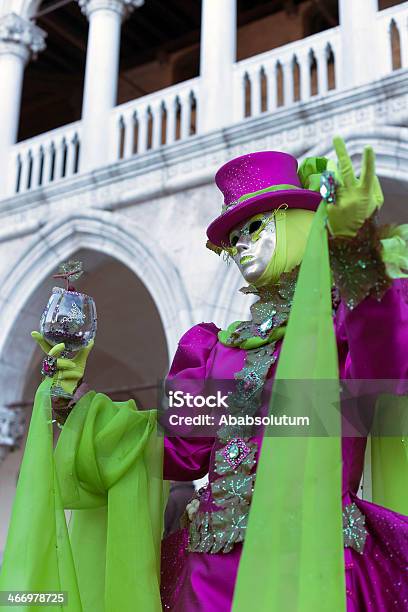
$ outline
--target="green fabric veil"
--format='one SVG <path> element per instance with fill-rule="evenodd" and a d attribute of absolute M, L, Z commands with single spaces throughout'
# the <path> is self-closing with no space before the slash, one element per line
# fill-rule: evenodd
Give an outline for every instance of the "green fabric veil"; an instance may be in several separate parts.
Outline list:
<path fill-rule="evenodd" d="M 134 401 L 114 402 L 104 395 L 91 392 L 82 397 L 67 419 L 54 452 L 51 420 L 50 379 L 46 379 L 38 389 L 19 478 L 0 580 L 0 590 L 39 591 L 68 591 L 68 604 L 56 608 L 69 612 L 131 612 L 138 610 L 155 612 L 161 609 L 159 590 L 160 545 L 165 497 L 162 478 L 163 438 L 156 435 L 156 411 L 137 411 Z M 38 608 L 30 605 L 13 606 L 14 610 L 26 611 Z M 68 529 L 64 509 L 73 510 Z"/>
<path fill-rule="evenodd" d="M 343 550 L 341 489 L 341 435 L 320 437 L 272 437 L 266 432 L 259 461 L 253 500 L 236 584 L 233 609 L 240 612 L 249 609 L 271 611 L 292 610 L 298 612 L 340 612 L 346 610 Z M 331 282 L 326 224 L 326 204 L 322 201 L 314 217 L 299 274 L 292 308 L 287 327 L 273 387 L 270 408 L 271 413 L 297 414 L 302 403 L 301 388 L 295 381 L 303 380 L 316 381 L 315 407 L 318 414 L 323 415 L 340 430 L 338 364 L 336 341 L 332 319 Z M 324 393 L 318 393 L 320 382 L 325 380 Z"/>
<path fill-rule="evenodd" d="M 403 436 L 371 435 L 371 460 L 372 498 L 373 502 L 402 514 L 408 516 L 408 438 Z M 396 422 L 404 433 L 408 428 L 408 405 L 406 395 L 395 395 L 387 394 L 380 396 L 376 404 L 376 410 L 373 427 L 378 431 L 396 431 Z"/>
<path fill-rule="evenodd" d="M 300 270 L 293 303 L 277 368 L 270 405 L 270 413 L 298 414 L 302 404 L 301 385 L 291 385 L 289 381 L 310 380 L 315 391 L 314 407 L 333 433 L 336 429 L 340 435 L 324 437 L 270 437 L 266 431 L 259 462 L 253 500 L 236 584 L 233 610 L 239 612 L 250 608 L 263 611 L 295 610 L 299 612 L 341 612 L 346 610 L 344 575 L 341 493 L 341 427 L 339 405 L 338 361 L 331 306 L 331 275 L 329 261 L 325 205 L 322 201 L 315 215 Z M 371 447 L 373 501 L 408 516 L 408 438 L 395 437 L 373 437 Z M 335 167 L 322 158 L 307 158 L 298 171 L 304 187 L 319 190 L 320 173 L 327 168 L 335 171 Z M 383 241 L 384 259 L 391 277 L 396 278 L 406 276 L 400 269 L 406 269 L 406 246 Z M 380 396 L 376 406 L 379 416 L 393 419 L 393 409 L 402 404 L 406 409 L 406 396 Z M 408 418 L 403 411 L 405 427 Z"/>

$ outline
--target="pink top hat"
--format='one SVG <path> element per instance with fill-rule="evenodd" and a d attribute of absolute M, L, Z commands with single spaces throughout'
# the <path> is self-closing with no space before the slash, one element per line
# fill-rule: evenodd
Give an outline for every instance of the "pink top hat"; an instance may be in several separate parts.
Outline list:
<path fill-rule="evenodd" d="M 229 234 L 236 225 L 256 214 L 273 210 L 286 203 L 289 208 L 305 209 L 315 211 L 321 200 L 320 193 L 302 188 L 297 172 L 297 160 L 292 156 L 282 152 L 264 151 L 241 156 L 230 161 L 221 167 L 216 174 L 215 180 L 224 197 L 224 203 L 221 215 L 214 220 L 207 229 L 207 235 L 211 243 L 221 247 L 229 244 Z"/>

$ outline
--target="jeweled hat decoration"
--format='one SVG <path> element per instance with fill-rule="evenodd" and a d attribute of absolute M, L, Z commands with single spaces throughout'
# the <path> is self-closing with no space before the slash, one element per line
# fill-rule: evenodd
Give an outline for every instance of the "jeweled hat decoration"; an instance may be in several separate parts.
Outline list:
<path fill-rule="evenodd" d="M 258 213 L 262 213 L 277 209 L 284 204 L 289 208 L 303 209 L 316 211 L 322 197 L 319 192 L 320 184 L 305 185 L 305 181 L 301 181 L 298 172 L 298 163 L 295 157 L 286 153 L 274 151 L 264 151 L 241 156 L 226 163 L 219 169 L 215 177 L 215 182 L 225 198 L 221 214 L 210 225 L 207 230 L 209 242 L 208 247 L 217 252 L 222 250 L 229 242 L 229 233 L 237 224 Z M 327 162 L 324 158 L 312 158 L 316 160 Z M 325 170 L 322 163 L 321 171 Z"/>

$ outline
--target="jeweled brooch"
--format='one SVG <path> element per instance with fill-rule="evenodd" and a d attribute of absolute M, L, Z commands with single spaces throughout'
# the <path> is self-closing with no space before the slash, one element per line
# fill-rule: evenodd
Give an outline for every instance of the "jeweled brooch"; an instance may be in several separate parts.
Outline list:
<path fill-rule="evenodd" d="M 235 469 L 248 455 L 250 452 L 250 447 L 246 445 L 244 441 L 240 438 L 233 438 L 226 446 L 223 450 L 222 454 L 225 459 L 230 466 Z"/>
<path fill-rule="evenodd" d="M 43 376 L 52 377 L 56 374 L 57 370 L 57 360 L 54 356 L 47 355 L 42 362 L 41 373 Z"/>
<path fill-rule="evenodd" d="M 330 171 L 325 171 L 321 174 L 320 181 L 320 193 L 322 197 L 326 203 L 335 203 L 336 197 L 336 182 L 334 173 Z"/>
<path fill-rule="evenodd" d="M 365 517 L 354 502 L 345 506 L 343 510 L 343 524 L 344 546 L 352 548 L 362 555 L 363 553 L 365 544 L 368 533 L 365 527 Z"/>

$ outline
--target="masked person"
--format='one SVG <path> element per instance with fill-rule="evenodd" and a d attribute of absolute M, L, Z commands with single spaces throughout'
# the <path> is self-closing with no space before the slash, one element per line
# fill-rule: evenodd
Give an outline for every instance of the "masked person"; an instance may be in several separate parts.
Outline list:
<path fill-rule="evenodd" d="M 279 403 L 279 383 L 289 380 L 328 381 L 328 392 L 315 400 L 332 416 L 339 379 L 390 379 L 402 381 L 407 377 L 408 310 L 401 282 L 407 268 L 406 227 L 378 228 L 375 217 L 384 200 L 375 171 L 373 149 L 365 148 L 360 178 L 356 177 L 342 139 L 334 139 L 338 168 L 323 158 L 307 158 L 298 170 L 294 157 L 280 152 L 256 152 L 230 161 L 219 170 L 215 180 L 225 199 L 222 214 L 208 227 L 209 248 L 232 258 L 249 285 L 244 291 L 256 297 L 249 321 L 236 321 L 223 331 L 210 322 L 196 325 L 181 338 L 168 378 L 169 383 L 232 379 L 238 382 L 230 402 L 231 411 L 253 415 L 265 410 L 265 392 L 272 387 L 271 412 Z M 364 465 L 366 437 L 328 436 L 250 436 L 234 426 L 220 427 L 213 437 L 168 437 L 164 442 L 163 479 L 186 481 L 209 475 L 209 482 L 187 506 L 187 527 L 164 542 L 162 592 L 164 609 L 186 612 L 222 612 L 235 609 L 319 611 L 408 610 L 408 497 L 406 493 L 406 441 L 400 436 L 373 444 L 373 498 L 380 506 L 356 496 Z M 116 449 L 120 435 L 103 436 L 105 427 L 122 411 L 104 396 L 88 394 L 81 398 L 68 418 L 60 438 L 68 438 L 70 428 L 77 434 L 56 450 L 56 470 L 64 507 L 89 508 L 85 501 L 73 503 L 72 471 L 77 472 L 76 487 L 98 492 L 106 507 L 108 548 L 101 551 L 103 566 L 92 578 L 106 588 L 96 610 L 131 610 L 135 600 L 146 609 L 157 609 L 157 535 L 147 542 L 148 554 L 143 557 L 134 529 L 122 520 L 115 523 L 115 540 L 108 524 L 118 511 L 111 491 L 126 479 L 126 470 L 110 483 L 101 473 L 107 454 L 75 457 L 73 442 L 80 454 L 86 428 L 87 440 L 114 437 Z M 144 468 L 120 488 L 122 503 L 130 496 L 139 525 L 158 524 L 158 513 L 149 496 L 149 478 L 158 477 L 143 448 Z M 72 544 L 78 596 L 85 610 L 91 609 L 90 585 L 84 580 L 83 551 Z M 144 422 L 138 429 L 134 415 L 121 427 L 122 436 L 131 430 L 134 440 L 148 439 L 153 429 Z M 63 360 L 57 365 L 61 376 L 64 368 L 73 385 L 83 376 L 87 356 L 79 356 L 75 381 L 71 380 L 74 367 Z M 287 393 L 289 405 L 303 401 L 294 383 Z M 139 551 L 129 560 L 119 542 L 125 539 Z M 90 418 L 104 410 L 107 415 L 92 434 Z M 332 301 L 332 276 L 341 302 Z M 112 594 L 121 599 L 121 607 L 112 607 Z M 151 510 L 147 517 L 139 510 L 144 504 Z M 122 567 L 122 594 L 117 567 Z M 140 575 L 149 588 L 143 591 Z"/>

